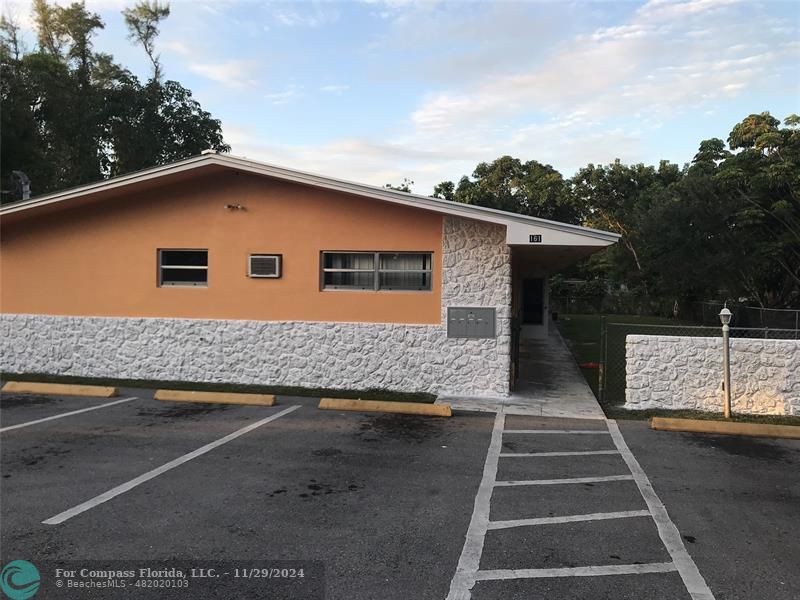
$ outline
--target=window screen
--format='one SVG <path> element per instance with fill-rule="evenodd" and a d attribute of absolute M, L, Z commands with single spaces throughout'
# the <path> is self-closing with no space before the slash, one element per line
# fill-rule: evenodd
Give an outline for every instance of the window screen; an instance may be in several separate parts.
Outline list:
<path fill-rule="evenodd" d="M 419 290 L 431 290 L 432 253 L 392 252 L 349 252 L 322 252 L 322 283 L 324 289 Z"/>
<path fill-rule="evenodd" d="M 208 250 L 179 250 L 175 249 L 165 250 L 158 250 L 159 272 L 159 286 L 201 286 L 206 287 L 208 283 Z"/>
<path fill-rule="evenodd" d="M 431 254 L 425 253 L 380 253 L 379 275 L 378 288 L 394 290 L 431 290 Z"/>
<path fill-rule="evenodd" d="M 333 289 L 374 289 L 375 265 L 375 253 L 342 253 L 324 252 L 323 257 L 323 287 Z"/>

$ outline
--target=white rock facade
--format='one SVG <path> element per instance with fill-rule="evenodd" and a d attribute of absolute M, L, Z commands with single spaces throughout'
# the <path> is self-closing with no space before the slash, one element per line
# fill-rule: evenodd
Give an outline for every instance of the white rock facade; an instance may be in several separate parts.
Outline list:
<path fill-rule="evenodd" d="M 156 318 L 88 317 L 3 314 L 0 318 L 2 370 L 14 373 L 46 373 L 79 376 L 255 384 L 352 389 L 383 389 L 451 395 L 486 396 L 505 395 L 509 392 L 511 268 L 504 226 L 445 216 L 443 237 L 442 322 L 438 325 L 178 319 Z M 475 340 L 446 338 L 446 310 L 448 306 L 495 307 L 497 315 L 497 338 Z"/>
<path fill-rule="evenodd" d="M 688 409 L 721 412 L 723 407 L 722 366 L 722 338 L 666 336 L 630 335 L 626 338 L 626 409 Z M 800 340 L 772 340 L 736 338 L 730 340 L 732 407 L 733 412 L 752 414 L 800 415 Z"/>

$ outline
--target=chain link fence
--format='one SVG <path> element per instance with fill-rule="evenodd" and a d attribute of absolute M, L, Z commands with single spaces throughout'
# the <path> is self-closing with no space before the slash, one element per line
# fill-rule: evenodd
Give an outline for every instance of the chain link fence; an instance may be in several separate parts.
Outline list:
<path fill-rule="evenodd" d="M 727 306 L 733 314 L 731 326 L 741 328 L 800 330 L 800 309 L 771 309 L 748 306 L 732 302 L 727 302 Z M 719 312 L 725 306 L 725 302 L 717 302 L 705 301 L 691 303 L 683 317 L 703 326 L 717 326 L 719 322 Z"/>
<path fill-rule="evenodd" d="M 601 357 L 598 392 L 600 402 L 605 405 L 621 405 L 625 403 L 627 374 L 626 369 L 626 339 L 628 335 L 678 336 L 695 337 L 722 337 L 721 325 L 712 326 L 664 325 L 629 323 L 614 323 L 613 316 L 601 318 Z M 789 328 L 768 328 L 730 327 L 730 338 L 789 339 L 800 339 L 800 330 Z"/>

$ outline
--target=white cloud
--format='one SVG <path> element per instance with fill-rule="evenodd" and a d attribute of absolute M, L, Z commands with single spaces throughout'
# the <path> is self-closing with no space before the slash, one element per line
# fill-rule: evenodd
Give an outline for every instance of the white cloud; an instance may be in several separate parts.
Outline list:
<path fill-rule="evenodd" d="M 471 171 L 478 162 L 486 158 L 487 148 L 479 146 L 467 148 L 452 144 L 429 148 L 401 140 L 378 142 L 363 138 L 343 138 L 316 145 L 285 144 L 265 142 L 246 125 L 225 123 L 223 127 L 226 141 L 231 144 L 233 154 L 284 166 L 380 186 L 401 181 L 406 176 L 415 181 L 414 190 L 424 194 L 430 193 L 434 185 L 448 177 Z"/>
<path fill-rule="evenodd" d="M 271 92 L 264 95 L 264 97 L 274 105 L 286 105 L 302 97 L 302 88 L 294 84 L 290 84 L 284 90 L 277 92 Z"/>
<path fill-rule="evenodd" d="M 229 87 L 238 88 L 254 87 L 259 83 L 257 78 L 258 66 L 256 62 L 252 60 L 230 60 L 218 62 L 190 62 L 187 68 L 192 72 Z"/>
<path fill-rule="evenodd" d="M 314 28 L 335 23 L 339 18 L 339 13 L 332 5 L 323 3 L 315 3 L 306 5 L 298 3 L 275 6 L 272 10 L 272 14 L 276 23 L 283 26 L 292 27 L 309 27 Z"/>
<path fill-rule="evenodd" d="M 660 117 L 746 89 L 796 51 L 790 43 L 774 44 L 774 50 L 759 52 L 753 46 L 760 41 L 770 42 L 769 33 L 761 35 L 761 40 L 750 38 L 747 55 L 713 61 L 730 39 L 747 38 L 752 31 L 742 19 L 733 0 L 696 0 L 676 3 L 657 0 L 639 8 L 627 23 L 576 36 L 573 40 L 564 42 L 534 67 L 511 74 L 485 77 L 472 87 L 442 91 L 428 95 L 410 117 L 419 133 L 443 135 L 480 124 L 485 126 L 501 119 L 533 112 L 556 116 L 579 110 L 590 113 L 597 118 L 611 118 L 634 114 Z M 677 36 L 680 31 L 700 32 L 704 35 Z"/>
<path fill-rule="evenodd" d="M 503 34 L 480 15 L 436 14 L 436 6 L 428 4 L 384 8 L 392 12 L 394 35 L 372 43 L 370 50 L 379 53 L 391 49 L 417 50 L 426 57 L 419 67 L 429 74 L 451 70 L 457 65 L 475 65 L 474 72 L 441 77 L 439 89 L 423 94 L 405 123 L 394 123 L 400 133 L 379 143 L 367 136 L 334 140 L 316 145 L 277 145 L 260 143 L 246 127 L 224 129 L 235 153 L 378 185 L 408 177 L 416 181 L 415 191 L 428 194 L 441 179 L 457 180 L 462 174 L 470 174 L 478 162 L 509 154 L 556 165 L 567 176 L 588 162 L 605 163 L 617 158 L 627 162 L 645 161 L 655 142 L 676 116 L 692 110 L 704 115 L 782 71 L 787 77 L 787 66 L 800 49 L 792 36 L 777 40 L 759 17 L 759 7 L 725 0 L 699 0 L 682 2 L 651 2 L 631 12 L 627 20 L 616 25 L 577 31 L 552 43 L 543 42 L 544 52 L 531 51 L 528 62 L 502 61 L 504 46 L 469 42 Z M 520 5 L 501 4 L 491 10 L 507 11 L 503 18 L 519 20 Z M 448 55 L 430 51 L 440 37 L 443 48 L 461 48 Z M 336 85 L 319 88 L 332 94 Z M 484 26 L 484 38 L 475 35 Z M 747 40 L 730 45 L 729 40 Z"/>
<path fill-rule="evenodd" d="M 345 84 L 328 84 L 320 87 L 320 91 L 331 94 L 336 95 L 341 95 L 348 90 L 349 90 L 350 86 Z"/>
<path fill-rule="evenodd" d="M 179 40 L 168 40 L 161 43 L 161 47 L 166 51 L 175 53 L 183 57 L 189 57 L 194 55 L 194 50 L 185 41 Z"/>

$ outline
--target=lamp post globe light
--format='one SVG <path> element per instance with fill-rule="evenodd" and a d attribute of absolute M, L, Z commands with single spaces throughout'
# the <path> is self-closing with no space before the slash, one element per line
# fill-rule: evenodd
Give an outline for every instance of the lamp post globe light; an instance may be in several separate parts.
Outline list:
<path fill-rule="evenodd" d="M 731 414 L 731 389 L 730 366 L 729 335 L 729 326 L 732 316 L 731 312 L 725 305 L 720 312 L 719 317 L 722 324 L 723 352 L 723 364 L 724 378 L 723 382 L 724 398 L 724 418 L 730 418 Z"/>

